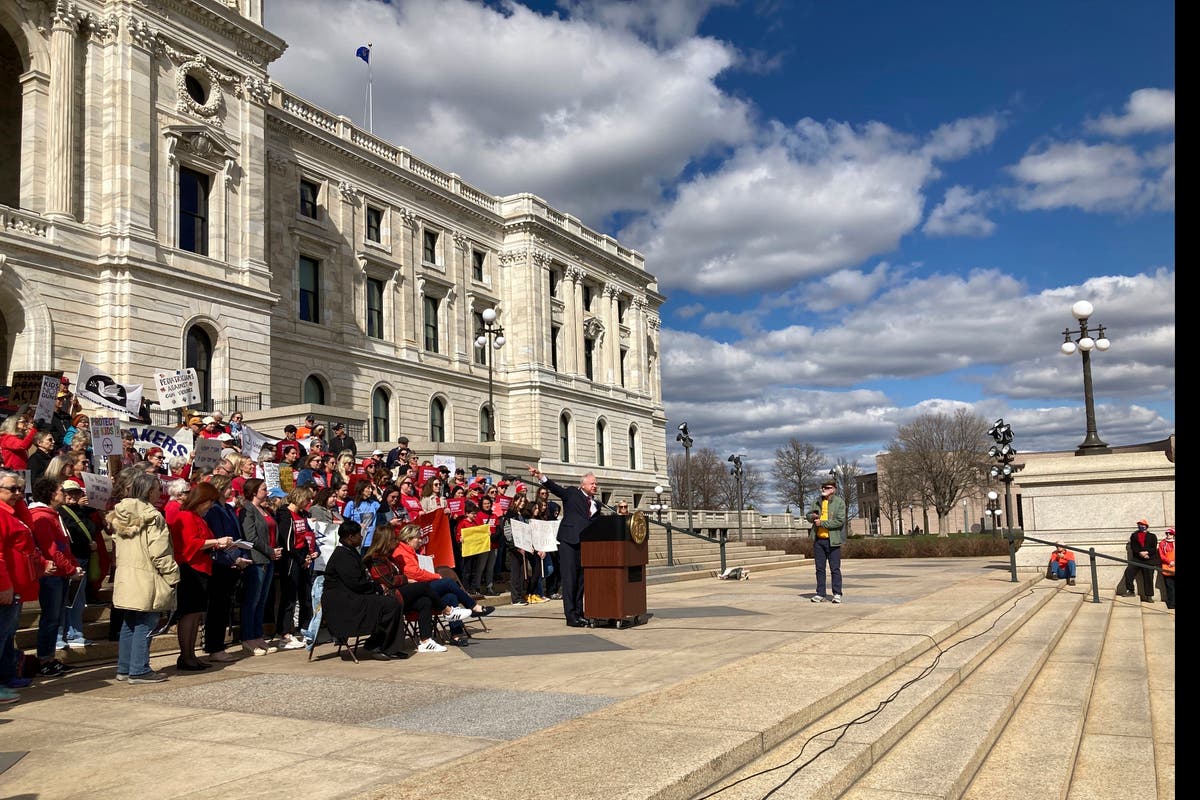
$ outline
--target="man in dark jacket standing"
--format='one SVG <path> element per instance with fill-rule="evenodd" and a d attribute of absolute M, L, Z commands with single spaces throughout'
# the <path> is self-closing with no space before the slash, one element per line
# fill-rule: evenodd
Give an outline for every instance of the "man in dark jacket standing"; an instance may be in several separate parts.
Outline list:
<path fill-rule="evenodd" d="M 1131 535 L 1129 543 L 1129 559 L 1135 563 L 1126 567 L 1123 577 L 1124 594 L 1131 596 L 1134 592 L 1134 580 L 1141 588 L 1141 602 L 1153 602 L 1156 579 L 1156 570 L 1138 564 L 1152 565 L 1156 566 L 1160 563 L 1158 556 L 1158 543 L 1156 535 L 1149 531 L 1148 520 L 1142 519 L 1137 522 L 1137 530 Z"/>
<path fill-rule="evenodd" d="M 596 497 L 598 489 L 596 477 L 590 472 L 584 475 L 578 487 L 562 487 L 530 465 L 529 474 L 551 492 L 563 501 L 563 512 L 557 535 L 559 559 L 562 581 L 563 610 L 567 625 L 573 627 L 586 627 L 583 604 L 583 577 L 581 563 L 581 534 L 600 510 L 600 503 Z"/>
<path fill-rule="evenodd" d="M 355 440 L 347 434 L 345 425 L 341 422 L 337 422 L 333 427 L 328 450 L 332 454 L 337 455 L 346 450 L 351 451 L 357 460 L 357 446 Z"/>

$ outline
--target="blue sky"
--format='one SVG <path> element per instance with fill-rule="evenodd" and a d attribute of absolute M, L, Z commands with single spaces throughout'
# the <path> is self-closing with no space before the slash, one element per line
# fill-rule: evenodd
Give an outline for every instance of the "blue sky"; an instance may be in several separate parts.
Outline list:
<path fill-rule="evenodd" d="M 448 0 L 295 0 L 267 5 L 267 25 L 291 44 L 271 73 L 277 81 L 327 109 L 361 120 L 363 72 L 353 50 L 373 41 L 375 132 L 492 193 L 532 192 L 644 253 L 669 302 L 663 307 L 663 379 L 670 428 L 687 419 L 697 446 L 744 453 L 765 472 L 776 448 L 793 436 L 869 469 L 899 425 L 926 411 L 965 407 L 1012 423 L 1020 450 L 1072 449 L 1084 429 L 1080 362 L 1057 351 L 1074 300 L 1091 300 L 1114 346 L 1093 358 L 1100 435 L 1113 445 L 1153 441 L 1174 433 L 1174 5 L 1170 3 L 781 2 L 777 0 L 664 0 L 654 3 L 571 0 L 531 3 Z"/>

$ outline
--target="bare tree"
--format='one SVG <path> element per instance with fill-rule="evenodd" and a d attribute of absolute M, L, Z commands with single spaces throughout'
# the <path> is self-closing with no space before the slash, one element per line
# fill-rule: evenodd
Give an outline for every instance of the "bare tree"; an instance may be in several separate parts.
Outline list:
<path fill-rule="evenodd" d="M 778 494 L 790 505 L 801 511 L 805 508 L 807 499 L 819 486 L 821 473 L 828 471 L 825 467 L 826 460 L 821 451 L 810 443 L 803 443 L 792 437 L 785 445 L 775 451 L 775 462 L 774 477 Z"/>
<path fill-rule="evenodd" d="M 857 462 L 850 462 L 843 457 L 839 457 L 832 471 L 838 485 L 838 492 L 842 497 L 846 505 L 848 518 L 858 516 L 859 508 L 857 489 L 857 478 L 862 475 L 862 470 Z"/>
<path fill-rule="evenodd" d="M 766 496 L 766 487 L 764 478 L 757 468 L 747 461 L 743 459 L 742 470 L 742 509 L 748 509 L 754 507 L 761 506 Z M 738 486 L 730 464 L 730 469 L 726 469 L 726 478 L 722 503 L 722 507 L 732 510 L 738 509 Z"/>
<path fill-rule="evenodd" d="M 911 497 L 936 508 L 939 536 L 948 536 L 950 512 L 958 507 L 960 499 L 976 492 L 983 482 L 987 465 L 986 452 L 990 441 L 987 436 L 988 422 L 981 416 L 960 408 L 952 415 L 937 413 L 926 413 L 899 429 L 889 448 L 896 461 L 889 465 L 889 472 L 904 476 L 900 481 L 910 493 Z"/>
<path fill-rule="evenodd" d="M 668 476 L 672 493 L 672 503 L 675 508 L 710 509 L 728 508 L 726 486 L 728 477 L 724 462 L 712 448 L 702 448 L 692 452 L 688 460 L 684 454 L 671 454 L 668 458 Z"/>

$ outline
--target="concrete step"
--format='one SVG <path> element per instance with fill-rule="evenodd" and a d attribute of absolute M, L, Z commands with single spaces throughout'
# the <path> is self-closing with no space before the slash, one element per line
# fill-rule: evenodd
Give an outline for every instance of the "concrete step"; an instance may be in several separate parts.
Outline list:
<path fill-rule="evenodd" d="M 1175 704 L 1175 679 L 1176 671 L 1175 648 L 1175 611 L 1156 604 L 1152 610 L 1144 607 L 1142 618 L 1145 645 L 1152 718 L 1152 731 L 1159 798 L 1175 798 L 1175 745 L 1176 733 Z"/>
<path fill-rule="evenodd" d="M 980 617 L 945 636 L 933 636 L 937 646 L 929 647 L 930 639 L 898 654 L 877 682 L 864 675 L 847 682 L 830 673 L 821 687 L 828 699 L 813 706 L 820 711 L 775 746 L 705 791 L 727 787 L 717 795 L 724 800 L 760 798 L 772 791 L 775 798 L 811 798 L 889 796 L 894 786 L 924 786 L 954 770 L 949 761 L 968 761 L 980 748 L 971 746 L 968 730 L 995 730 L 983 718 L 1002 715 L 1005 705 L 1012 707 L 1012 689 L 1028 683 L 1080 604 L 1080 595 L 1061 596 L 1051 587 L 1010 593 Z M 897 777 L 882 789 L 851 788 L 887 771 L 874 772 L 898 743 L 923 744 L 931 738 L 937 755 L 918 764 L 894 757 L 887 767 Z M 827 662 L 836 663 L 837 653 L 853 645 L 829 637 Z M 939 714 L 941 729 L 924 728 L 926 718 Z M 958 690 L 960 699 L 946 702 Z M 916 783 L 906 781 L 911 772 Z"/>
<path fill-rule="evenodd" d="M 963 800 L 993 800 L 998 797 L 1020 797 L 1026 800 L 1060 800 L 1067 797 L 1113 604 L 1084 602 L 1018 706 L 1003 732 L 986 757 L 963 796 Z"/>

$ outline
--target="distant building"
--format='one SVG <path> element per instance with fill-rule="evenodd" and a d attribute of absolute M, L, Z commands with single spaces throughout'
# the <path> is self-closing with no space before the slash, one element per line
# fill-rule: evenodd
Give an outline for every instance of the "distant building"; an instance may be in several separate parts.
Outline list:
<path fill-rule="evenodd" d="M 207 406 L 261 393 L 266 406 L 318 405 L 367 421 L 363 439 L 384 444 L 405 432 L 420 453 L 486 443 L 489 427 L 489 360 L 498 453 L 512 442 L 540 452 L 545 471 L 569 479 L 591 469 L 626 497 L 647 497 L 665 477 L 665 423 L 660 382 L 659 310 L 664 300 L 641 255 L 530 194 L 495 197 L 271 83 L 267 71 L 287 45 L 262 27 L 262 0 L 160 0 L 150 3 L 20 1 L 0 4 L 0 370 L 59 369 L 73 375 L 81 355 L 122 382 L 151 384 L 154 370 L 195 367 Z M 486 309 L 495 309 L 506 343 L 492 350 L 474 345 Z"/>

